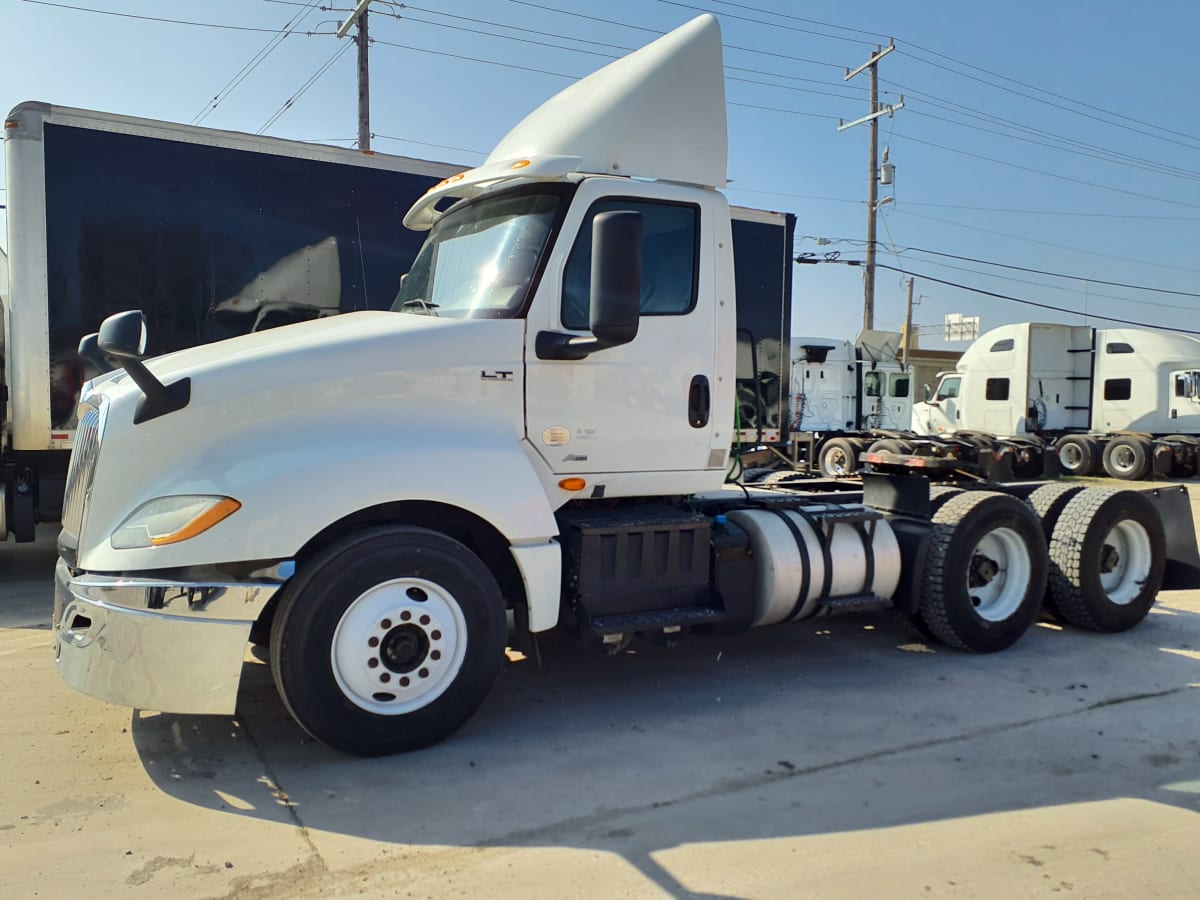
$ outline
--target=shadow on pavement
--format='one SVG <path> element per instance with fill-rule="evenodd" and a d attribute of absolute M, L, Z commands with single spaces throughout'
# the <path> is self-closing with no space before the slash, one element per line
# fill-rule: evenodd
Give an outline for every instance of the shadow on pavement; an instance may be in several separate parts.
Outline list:
<path fill-rule="evenodd" d="M 1200 676 L 1200 614 L 1173 607 L 1166 593 L 1158 609 L 1135 631 L 1113 637 L 1039 626 L 1006 654 L 972 656 L 921 643 L 906 627 L 882 617 L 856 616 L 771 628 L 727 640 L 694 638 L 674 650 L 635 644 L 631 652 L 607 659 L 568 644 L 547 646 L 540 669 L 531 659 L 507 665 L 483 710 L 456 736 L 426 751 L 370 761 L 341 755 L 312 741 L 287 716 L 274 690 L 267 664 L 247 662 L 237 718 L 134 713 L 131 733 L 146 772 L 165 793 L 181 800 L 234 815 L 277 818 L 280 805 L 305 829 L 408 845 L 571 847 L 618 853 L 672 896 L 688 892 L 653 856 L 676 844 L 826 834 L 1121 797 L 1139 797 L 1196 811 L 1200 795 L 1171 786 L 1200 781 L 1200 717 L 1194 713 Z"/>

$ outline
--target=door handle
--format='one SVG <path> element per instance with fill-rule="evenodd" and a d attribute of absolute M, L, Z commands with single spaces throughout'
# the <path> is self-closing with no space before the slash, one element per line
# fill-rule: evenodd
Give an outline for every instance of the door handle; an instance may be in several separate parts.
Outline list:
<path fill-rule="evenodd" d="M 695 375 L 691 381 L 689 390 L 688 411 L 689 423 L 694 428 L 703 428 L 708 424 L 710 415 L 711 402 L 709 382 L 705 375 Z"/>

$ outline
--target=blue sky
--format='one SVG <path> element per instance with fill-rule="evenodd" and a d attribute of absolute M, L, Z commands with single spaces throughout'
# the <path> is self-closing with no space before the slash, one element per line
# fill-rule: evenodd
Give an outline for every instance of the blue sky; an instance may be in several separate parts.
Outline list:
<path fill-rule="evenodd" d="M 725 35 L 732 203 L 796 213 L 799 251 L 862 260 L 866 225 L 868 133 L 864 125 L 838 133 L 837 122 L 867 113 L 866 75 L 844 83 L 843 70 L 866 61 L 876 45 L 894 37 L 898 49 L 879 63 L 883 103 L 905 95 L 905 109 L 881 121 L 880 138 L 897 170 L 893 202 L 880 209 L 878 262 L 914 273 L 923 346 L 946 347 L 939 329 L 950 312 L 981 316 L 984 328 L 1026 320 L 1104 323 L 1099 316 L 1182 330 L 1200 330 L 1200 258 L 1200 128 L 1189 114 L 1197 81 L 1192 56 L 1200 9 L 1195 0 L 1160 0 L 1142 12 L 1110 0 L 884 3 L 685 0 L 419 0 L 413 5 L 374 1 L 371 20 L 372 130 L 375 150 L 474 166 L 526 112 L 570 82 L 705 10 L 718 14 Z M 188 123 L 202 115 L 206 126 L 351 146 L 356 134 L 355 50 L 330 34 L 351 0 L 320 0 L 316 5 L 278 0 L 72 0 L 70 6 L 128 14 L 120 17 L 19 0 L 0 0 L 0 27 L 7 38 L 0 60 L 0 107 L 34 100 Z M 794 267 L 794 333 L 853 339 L 862 325 L 861 270 L 832 263 Z M 904 317 L 904 275 L 882 268 L 877 273 L 876 327 L 898 329 Z M 298 30 L 281 41 L 212 109 L 210 104 L 297 14 Z M 934 278 L 1042 304 L 1048 309 L 991 297 L 936 282 Z M 131 15 L 251 29 L 166 23 Z M 299 89 L 333 59 L 307 91 Z M 1067 274 L 1067 280 L 1021 269 Z"/>

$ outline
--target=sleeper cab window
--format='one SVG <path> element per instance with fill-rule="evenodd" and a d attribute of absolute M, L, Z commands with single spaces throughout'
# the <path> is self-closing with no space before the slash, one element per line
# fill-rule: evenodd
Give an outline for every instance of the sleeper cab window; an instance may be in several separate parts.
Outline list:
<path fill-rule="evenodd" d="M 990 348 L 990 352 L 995 352 L 1010 351 L 1014 349 L 1015 341 L 1011 338 L 997 340 Z"/>
<path fill-rule="evenodd" d="M 1004 401 L 1009 399 L 1009 378 L 987 378 L 985 388 L 985 399 L 992 401 Z"/>
<path fill-rule="evenodd" d="M 634 199 L 606 198 L 593 205 L 588 211 L 566 265 L 563 282 L 562 323 L 566 329 L 586 330 L 589 326 L 591 264 L 592 260 L 592 221 L 597 213 L 629 209 L 641 213 L 643 218 L 641 308 L 642 316 L 682 315 L 691 311 L 695 305 L 698 277 L 699 208 L 693 205 Z"/>
<path fill-rule="evenodd" d="M 1129 400 L 1131 397 L 1131 379 L 1127 378 L 1118 378 L 1116 379 L 1109 379 L 1104 382 L 1104 400 Z"/>

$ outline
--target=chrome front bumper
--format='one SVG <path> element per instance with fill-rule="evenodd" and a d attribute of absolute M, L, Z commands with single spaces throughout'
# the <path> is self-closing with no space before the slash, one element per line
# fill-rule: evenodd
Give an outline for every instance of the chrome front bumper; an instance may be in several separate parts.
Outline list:
<path fill-rule="evenodd" d="M 281 585 L 277 583 L 194 584 L 83 573 L 73 576 L 64 559 L 58 561 L 55 577 L 54 650 L 59 674 L 72 688 L 115 704 L 164 713 L 233 714 L 246 645 L 252 624 Z"/>

